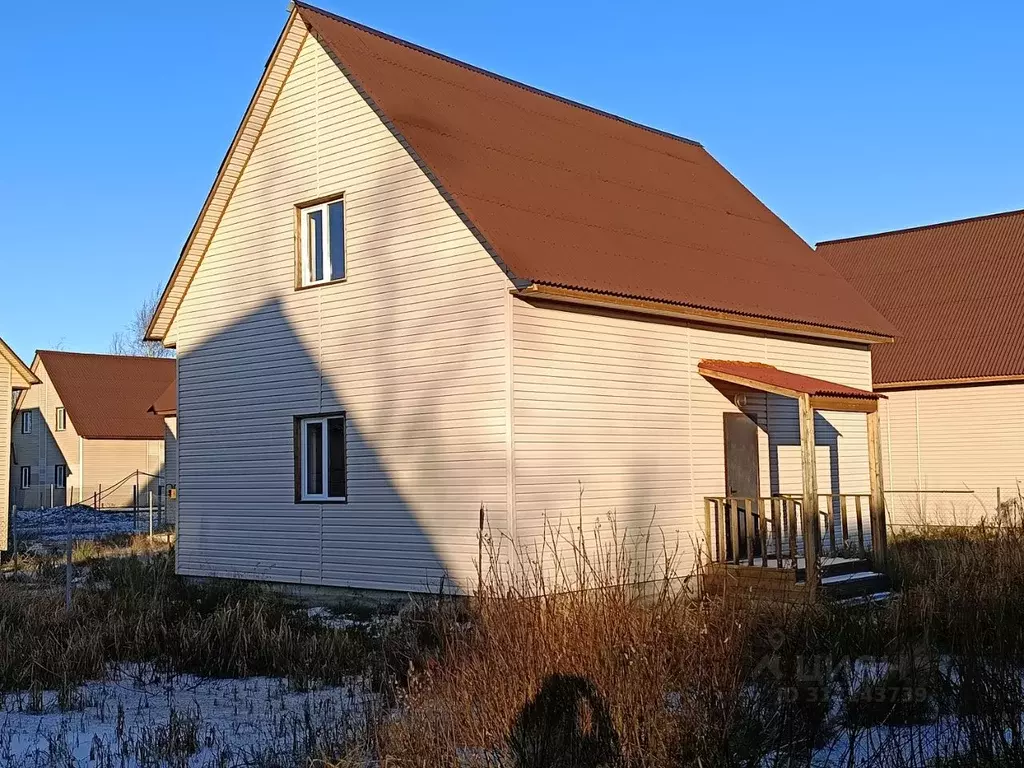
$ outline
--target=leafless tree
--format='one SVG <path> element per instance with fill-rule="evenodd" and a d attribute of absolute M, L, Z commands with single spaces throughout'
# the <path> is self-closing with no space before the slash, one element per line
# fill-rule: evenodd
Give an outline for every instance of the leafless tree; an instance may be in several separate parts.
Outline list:
<path fill-rule="evenodd" d="M 162 343 L 144 340 L 144 336 L 157 307 L 160 295 L 160 291 L 155 291 L 145 299 L 140 307 L 136 310 L 132 319 L 123 329 L 114 333 L 110 346 L 110 350 L 113 354 L 152 357 L 174 357 L 174 351 L 164 347 Z"/>

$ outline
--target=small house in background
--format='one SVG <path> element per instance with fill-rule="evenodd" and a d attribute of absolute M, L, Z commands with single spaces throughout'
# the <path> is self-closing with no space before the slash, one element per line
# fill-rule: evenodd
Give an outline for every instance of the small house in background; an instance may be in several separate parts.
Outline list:
<path fill-rule="evenodd" d="M 0 551 L 7 549 L 9 538 L 9 511 L 13 502 L 10 483 L 11 435 L 13 399 L 12 393 L 21 392 L 38 383 L 39 379 L 35 375 L 4 341 L 0 338 L 0 506 Z"/>
<path fill-rule="evenodd" d="M 158 501 L 163 488 L 165 419 L 149 411 L 152 404 L 175 378 L 175 361 L 171 359 L 46 351 L 37 351 L 30 370 L 41 382 L 22 392 L 14 406 L 12 482 L 14 502 L 20 509 L 47 506 L 60 504 L 80 502 L 108 508 L 128 508 L 135 503 L 137 482 L 139 503 L 147 504 L 150 491 Z"/>
<path fill-rule="evenodd" d="M 794 582 L 805 552 L 794 510 L 800 502 L 809 534 L 835 522 L 825 540 L 836 552 L 838 535 L 864 545 L 855 523 L 884 525 L 875 394 L 871 392 L 871 347 L 891 338 L 893 327 L 786 225 L 698 144 L 514 82 L 296 2 L 146 334 L 178 350 L 178 573 L 401 591 L 478 584 L 483 535 L 509 555 L 554 566 L 545 546 L 575 535 L 609 547 L 629 535 L 628 559 L 641 564 L 678 550 L 684 574 L 704 539 L 719 560 L 751 565 L 764 554 Z"/>
<path fill-rule="evenodd" d="M 883 453 L 888 486 L 888 505 L 892 523 L 975 523 L 983 513 L 992 520 L 999 501 L 1014 500 L 1024 476 L 1024 211 L 1015 211 L 896 231 L 817 243 L 817 251 L 901 330 L 895 343 L 878 347 L 873 356 L 873 387 L 887 396 L 882 405 Z"/>
<path fill-rule="evenodd" d="M 177 422 L 177 394 L 176 379 L 174 379 L 150 408 L 151 412 L 163 418 L 165 447 L 164 484 L 165 491 L 164 496 L 167 521 L 173 524 L 177 522 L 177 485 L 178 469 Z"/>

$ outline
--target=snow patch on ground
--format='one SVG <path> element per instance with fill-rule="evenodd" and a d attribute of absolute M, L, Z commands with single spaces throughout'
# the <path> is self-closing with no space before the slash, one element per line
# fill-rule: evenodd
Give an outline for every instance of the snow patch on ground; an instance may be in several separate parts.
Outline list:
<path fill-rule="evenodd" d="M 122 665 L 113 669 L 108 681 L 90 683 L 63 695 L 56 692 L 6 694 L 0 714 L 0 762 L 9 766 L 174 764 L 190 766 L 260 764 L 284 765 L 305 763 L 311 757 L 328 756 L 343 748 L 358 726 L 359 714 L 371 699 L 358 679 L 348 685 L 304 691 L 293 691 L 283 679 L 256 677 L 240 679 L 205 679 L 187 675 L 163 677 L 147 665 Z"/>
<path fill-rule="evenodd" d="M 144 525 L 148 532 L 148 511 L 139 515 L 137 520 L 134 512 L 117 512 L 97 510 L 90 507 L 74 505 L 66 507 L 43 508 L 32 510 L 18 510 L 14 524 L 19 542 L 34 543 L 48 543 L 65 542 L 70 534 L 72 540 L 101 539 L 114 535 L 134 533 Z"/>

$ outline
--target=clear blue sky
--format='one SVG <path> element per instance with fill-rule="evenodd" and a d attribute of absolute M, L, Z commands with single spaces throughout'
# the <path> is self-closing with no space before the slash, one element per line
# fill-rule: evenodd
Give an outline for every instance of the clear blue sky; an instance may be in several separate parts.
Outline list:
<path fill-rule="evenodd" d="M 322 0 L 330 10 L 461 59 L 632 119 L 698 140 L 809 242 L 954 218 L 1024 207 L 1024 3 L 987 4 L 782 2 L 686 3 L 419 2 L 367 0 Z M 49 1 L 43 11 L 26 2 L 4 8 L 4 42 L 0 52 L 0 334 L 26 359 L 38 347 L 107 352 L 112 334 L 126 323 L 144 295 L 164 286 L 286 17 L 285 0 L 179 0 L 170 3 Z"/>

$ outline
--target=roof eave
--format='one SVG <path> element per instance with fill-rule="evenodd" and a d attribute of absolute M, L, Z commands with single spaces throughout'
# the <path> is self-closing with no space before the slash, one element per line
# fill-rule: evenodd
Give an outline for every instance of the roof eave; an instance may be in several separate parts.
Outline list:
<path fill-rule="evenodd" d="M 1003 375 L 981 376 L 938 379 L 910 380 L 879 383 L 874 384 L 874 388 L 878 390 L 904 390 L 909 389 L 932 388 L 994 384 L 1005 384 L 1024 383 L 1024 374 L 1007 374 Z"/>
<path fill-rule="evenodd" d="M 30 367 L 26 365 L 2 339 L 0 339 L 0 357 L 6 359 L 14 371 L 22 380 L 22 384 L 12 384 L 12 388 L 17 390 L 26 389 L 34 385 L 41 383 Z"/>
<path fill-rule="evenodd" d="M 660 301 L 554 286 L 543 283 L 533 282 L 523 288 L 511 289 L 512 294 L 526 300 L 540 300 L 624 311 L 639 314 L 673 318 L 710 325 L 774 332 L 816 338 L 873 344 L 894 342 L 893 336 L 871 331 L 817 325 L 782 319 L 740 314 L 721 310 L 683 305 Z"/>

